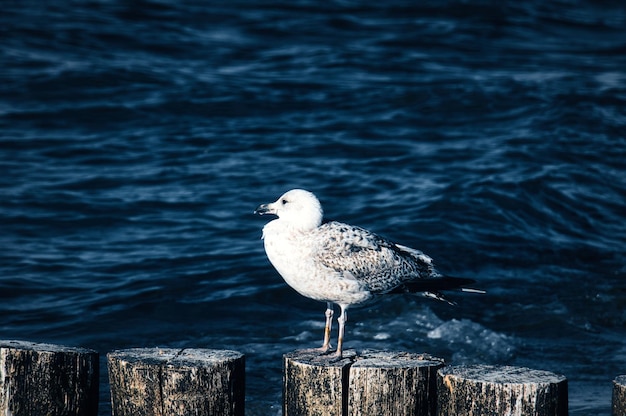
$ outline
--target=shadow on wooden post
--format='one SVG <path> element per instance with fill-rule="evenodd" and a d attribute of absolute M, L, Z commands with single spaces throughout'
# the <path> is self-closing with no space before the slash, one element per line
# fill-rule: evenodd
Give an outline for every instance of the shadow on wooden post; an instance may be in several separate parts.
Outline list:
<path fill-rule="evenodd" d="M 0 414 L 16 416 L 26 415 L 69 416 L 96 416 L 98 411 L 99 385 L 99 356 L 97 352 L 89 349 L 68 347 L 58 345 L 31 343 L 33 342 L 0 340 Z"/>
<path fill-rule="evenodd" d="M 354 350 L 344 351 L 343 359 L 337 360 L 331 355 L 321 355 L 318 351 L 298 350 L 284 356 L 283 411 L 283 416 L 295 416 L 322 415 L 327 416 L 400 414 L 410 416 L 431 416 L 435 414 L 436 406 L 436 370 L 443 366 L 443 360 L 433 358 L 429 356 L 402 352 L 376 351 L 367 350 L 358 355 Z"/>
<path fill-rule="evenodd" d="M 113 351 L 107 355 L 108 362 L 113 416 L 167 416 L 186 415 L 207 416 L 211 415 L 240 416 L 244 415 L 245 387 L 245 356 L 237 351 L 201 349 L 168 349 L 148 348 Z"/>
<path fill-rule="evenodd" d="M 506 366 L 474 365 L 470 366 L 451 366 L 442 368 L 438 372 L 438 416 L 469 416 L 490 414 L 497 415 L 524 416 L 566 416 L 568 412 L 568 403 L 567 380 L 564 376 L 545 371 Z"/>
<path fill-rule="evenodd" d="M 626 416 L 626 375 L 622 375 L 617 377 L 613 382 L 612 403 L 612 416 Z"/>

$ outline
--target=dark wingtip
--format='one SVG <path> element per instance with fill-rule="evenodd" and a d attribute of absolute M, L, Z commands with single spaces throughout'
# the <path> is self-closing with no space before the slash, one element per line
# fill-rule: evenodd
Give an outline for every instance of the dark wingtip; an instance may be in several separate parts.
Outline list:
<path fill-rule="evenodd" d="M 408 292 L 412 293 L 421 292 L 427 292 L 433 294 L 435 298 L 443 297 L 445 301 L 449 302 L 443 295 L 439 294 L 439 291 L 450 290 L 459 290 L 470 293 L 487 293 L 480 289 L 469 288 L 468 285 L 471 285 L 477 281 L 467 278 L 461 278 L 446 276 L 441 277 L 420 279 L 407 282 L 392 291 L 391 293 L 404 293 Z"/>

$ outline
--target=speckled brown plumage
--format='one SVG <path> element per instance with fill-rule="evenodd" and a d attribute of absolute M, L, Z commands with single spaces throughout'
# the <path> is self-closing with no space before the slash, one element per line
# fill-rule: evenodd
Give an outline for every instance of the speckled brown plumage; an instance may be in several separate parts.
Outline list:
<path fill-rule="evenodd" d="M 332 304 L 339 304 L 340 310 L 337 355 L 341 356 L 344 329 L 347 308 L 366 304 L 382 295 L 407 292 L 422 292 L 428 296 L 451 303 L 438 291 L 461 287 L 468 284 L 473 280 L 444 277 L 435 270 L 432 259 L 420 251 L 394 243 L 362 228 L 334 221 L 322 224 L 323 211 L 318 199 L 310 192 L 298 189 L 287 192 L 274 202 L 260 205 L 255 212 L 261 215 L 272 214 L 279 217 L 263 227 L 264 247 L 269 260 L 286 282 L 304 296 L 327 303 L 325 336 L 322 351 L 330 349 L 329 336 L 333 313 Z"/>

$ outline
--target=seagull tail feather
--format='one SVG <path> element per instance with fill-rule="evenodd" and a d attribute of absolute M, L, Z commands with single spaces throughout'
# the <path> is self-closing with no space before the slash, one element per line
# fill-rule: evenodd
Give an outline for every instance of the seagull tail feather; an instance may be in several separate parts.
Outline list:
<path fill-rule="evenodd" d="M 456 303 L 446 298 L 440 291 L 445 290 L 460 290 L 464 292 L 482 294 L 486 293 L 484 290 L 466 287 L 476 282 L 472 279 L 446 276 L 441 277 L 422 279 L 406 282 L 389 293 L 417 293 L 421 292 L 426 296 L 455 305 Z"/>
<path fill-rule="evenodd" d="M 475 293 L 485 293 L 481 290 L 467 287 L 477 282 L 474 279 L 445 276 L 431 278 L 420 279 L 404 282 L 402 286 L 403 288 L 402 292 L 421 292 L 447 290 L 460 290 Z"/>

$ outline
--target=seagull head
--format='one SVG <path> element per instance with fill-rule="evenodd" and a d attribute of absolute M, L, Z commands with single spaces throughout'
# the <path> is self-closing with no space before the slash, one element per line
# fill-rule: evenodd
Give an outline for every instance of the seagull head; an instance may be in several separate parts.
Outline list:
<path fill-rule="evenodd" d="M 311 230 L 320 226 L 322 222 L 323 212 L 320 202 L 314 194 L 308 191 L 300 189 L 294 189 L 285 193 L 275 202 L 261 205 L 255 210 L 255 214 L 262 215 L 268 215 L 270 214 L 278 216 L 281 221 L 285 222 L 292 227 L 302 231 L 306 231 Z"/>

